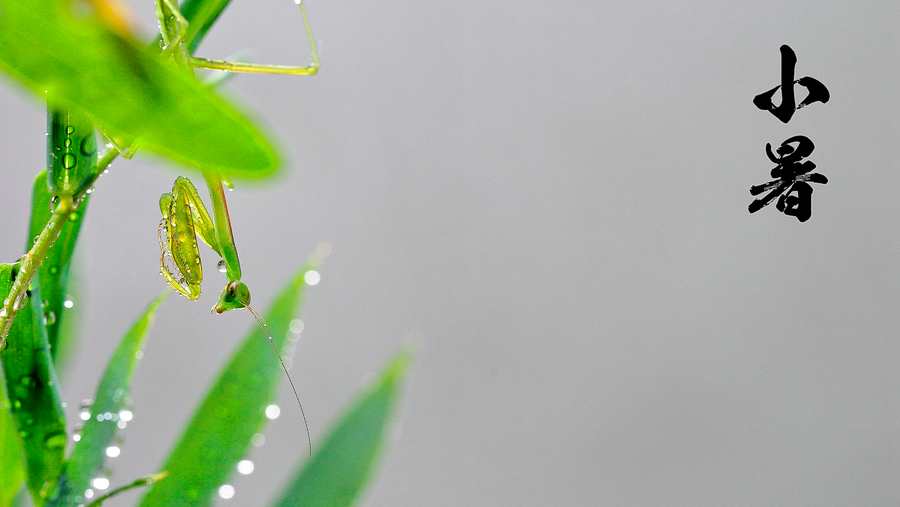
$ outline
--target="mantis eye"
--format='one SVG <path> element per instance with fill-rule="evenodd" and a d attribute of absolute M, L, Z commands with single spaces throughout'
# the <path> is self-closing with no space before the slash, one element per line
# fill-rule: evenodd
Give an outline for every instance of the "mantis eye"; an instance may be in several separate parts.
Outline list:
<path fill-rule="evenodd" d="M 222 313 L 229 310 L 243 308 L 249 305 L 251 298 L 249 288 L 242 281 L 230 281 L 223 289 L 219 296 L 219 301 L 213 309 L 213 313 Z"/>

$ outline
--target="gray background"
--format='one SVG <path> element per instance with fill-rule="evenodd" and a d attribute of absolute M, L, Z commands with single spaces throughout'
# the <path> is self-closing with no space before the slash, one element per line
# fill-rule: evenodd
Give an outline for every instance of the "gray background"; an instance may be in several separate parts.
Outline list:
<path fill-rule="evenodd" d="M 240 76 L 226 91 L 269 127 L 291 159 L 279 181 L 238 187 L 229 197 L 244 274 L 259 308 L 322 241 L 333 245 L 319 285 L 310 290 L 293 378 L 299 386 L 315 444 L 360 385 L 406 340 L 419 349 L 387 459 L 366 495 L 365 505 L 703 505 L 897 505 L 900 501 L 898 454 L 898 226 L 897 6 L 891 2 L 603 2 L 567 1 L 347 2 L 310 0 L 309 9 L 324 68 L 317 77 Z M 158 273 L 158 197 L 183 170 L 143 154 L 132 161 L 118 161 L 98 182 L 84 230 L 81 258 L 91 275 L 83 299 L 85 343 L 75 358 L 64 391 L 73 421 L 78 400 L 91 397 L 111 349 L 139 311 L 165 287 Z M 207 280 L 199 303 L 173 296 L 160 313 L 132 388 L 136 417 L 124 434 L 123 455 L 112 461 L 114 486 L 156 470 L 216 371 L 253 321 L 244 311 L 213 317 L 208 312 L 220 285 L 213 253 L 203 250 Z M 17 88 L 5 85 L 0 92 L 4 162 L 0 215 L 7 217 L 0 258 L 10 262 L 21 255 L 30 182 L 44 160 L 44 107 Z M 291 2 L 236 0 L 197 54 L 219 58 L 254 47 L 262 63 L 306 63 L 310 58 Z M 815 142 L 812 159 L 830 183 L 814 186 L 812 220 L 802 224 L 770 207 L 750 216 L 748 187 L 770 180 L 764 147 L 799 133 Z M 252 454 L 257 472 L 234 480 L 237 496 L 219 505 L 265 505 L 307 448 L 298 410 L 284 384 L 281 416 L 268 427 L 266 444 Z M 753 96 L 778 84 L 782 43 L 798 55 L 797 76 L 814 76 L 830 89 L 832 101 L 802 110 L 786 125 L 751 105 Z M 152 1 L 133 5 L 148 40 L 155 28 Z M 134 494 L 107 505 L 131 505 Z"/>

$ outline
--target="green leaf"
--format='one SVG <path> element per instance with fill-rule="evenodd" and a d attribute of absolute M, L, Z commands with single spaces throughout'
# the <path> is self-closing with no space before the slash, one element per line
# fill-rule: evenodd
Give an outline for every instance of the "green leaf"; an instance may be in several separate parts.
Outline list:
<path fill-rule="evenodd" d="M 323 445 L 309 462 L 299 471 L 286 489 L 281 500 L 274 505 L 278 507 L 340 507 L 353 505 L 374 469 L 387 433 L 387 424 L 399 398 L 399 389 L 412 358 L 411 352 L 405 349 L 397 353 L 384 369 L 379 377 L 359 398 L 348 413 L 331 432 Z"/>
<path fill-rule="evenodd" d="M 10 410 L 21 438 L 25 459 L 27 485 L 36 506 L 41 507 L 59 476 L 63 467 L 66 441 L 65 422 L 54 365 L 49 353 L 41 306 L 41 300 L 38 280 L 33 280 L 30 295 L 12 325 L 5 349 L 0 353 L 7 390 L 11 406 Z M 0 293 L 9 294 L 16 270 L 16 265 L 2 264 L 0 268 Z"/>
<path fill-rule="evenodd" d="M 4 382 L 0 387 L 0 507 L 8 507 L 12 505 L 13 500 L 23 483 L 24 479 L 24 473 L 21 444 L 15 424 L 10 411 L 10 405 Z M 3 269 L 0 269 L 0 276 L 5 276 Z"/>
<path fill-rule="evenodd" d="M 47 336 L 51 355 L 58 365 L 60 350 L 66 349 L 66 340 L 72 337 L 59 335 L 61 323 L 70 310 L 63 305 L 67 297 L 69 273 L 72 255 L 88 203 L 89 196 L 85 196 L 76 212 L 72 214 L 54 243 L 50 248 L 38 271 L 46 321 Z M 26 243 L 26 252 L 32 245 L 32 239 L 38 236 L 49 220 L 51 215 L 50 206 L 51 196 L 48 190 L 46 171 L 42 171 L 36 178 L 33 186 L 32 203 L 32 210 L 29 239 Z"/>
<path fill-rule="evenodd" d="M 78 106 L 103 130 L 115 136 L 134 140 L 136 148 L 149 150 L 198 169 L 215 171 L 237 177 L 258 178 L 270 175 L 277 169 L 278 158 L 274 148 L 258 129 L 236 110 L 197 81 L 192 74 L 162 60 L 155 51 L 137 42 L 116 16 L 102 18 L 91 7 L 105 2 L 68 2 L 61 0 L 0 0 L 0 67 L 38 94 L 45 96 L 51 108 Z"/>
<path fill-rule="evenodd" d="M 90 480 L 96 477 L 104 463 L 106 450 L 119 430 L 119 413 L 126 408 L 132 379 L 138 360 L 138 354 L 151 327 L 157 310 L 171 292 L 167 290 L 147 307 L 144 312 L 122 339 L 109 362 L 99 385 L 92 410 L 92 414 L 111 415 L 101 420 L 93 416 L 85 422 L 80 439 L 75 445 L 64 473 L 60 479 L 57 491 L 47 505 L 52 506 L 74 505 L 85 502 L 81 496 L 90 486 Z"/>
<path fill-rule="evenodd" d="M 246 453 L 253 435 L 259 431 L 265 419 L 264 408 L 275 401 L 277 385 L 284 374 L 263 330 L 255 327 L 242 343 L 207 394 L 163 468 L 169 475 L 165 480 L 153 486 L 141 503 L 141 507 L 188 507 L 209 505 L 215 492 L 233 472 L 236 464 Z M 290 323 L 298 313 L 305 286 L 304 277 L 307 272 L 318 267 L 320 259 L 315 257 L 288 282 L 265 315 L 274 344 L 286 358 Z"/>

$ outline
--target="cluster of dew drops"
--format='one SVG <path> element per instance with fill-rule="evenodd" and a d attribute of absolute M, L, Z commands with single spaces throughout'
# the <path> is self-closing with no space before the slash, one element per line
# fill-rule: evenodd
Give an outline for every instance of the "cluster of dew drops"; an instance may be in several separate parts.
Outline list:
<path fill-rule="evenodd" d="M 124 408 L 116 413 L 108 412 L 93 414 L 92 409 L 94 401 L 90 399 L 81 401 L 78 417 L 80 422 L 75 425 L 72 440 L 76 442 L 80 441 L 84 423 L 95 417 L 98 422 L 109 421 L 115 423 L 120 430 L 124 430 L 133 418 L 133 412 L 128 408 Z M 110 487 L 111 468 L 107 464 L 98 476 L 90 481 L 91 488 L 87 489 L 82 496 L 76 498 L 79 506 L 93 498 Z M 300 319 L 295 319 L 290 322 L 288 334 L 292 345 L 298 341 L 305 325 Z M 116 435 L 114 442 L 105 449 L 106 458 L 117 458 L 121 453 L 122 435 L 119 431 Z M 238 462 L 236 468 L 239 475 L 249 475 L 255 470 L 255 464 L 247 458 Z M 218 496 L 223 499 L 231 499 L 235 494 L 235 487 L 230 484 L 223 484 L 218 489 Z M 274 420 L 280 416 L 280 407 L 274 403 L 266 407 L 264 412 L 267 419 Z M 258 448 L 265 444 L 265 436 L 259 432 L 250 437 L 252 445 Z M 114 392 L 113 398 L 116 402 L 121 401 L 124 391 L 120 388 Z M 126 407 L 131 405 L 126 401 Z"/>

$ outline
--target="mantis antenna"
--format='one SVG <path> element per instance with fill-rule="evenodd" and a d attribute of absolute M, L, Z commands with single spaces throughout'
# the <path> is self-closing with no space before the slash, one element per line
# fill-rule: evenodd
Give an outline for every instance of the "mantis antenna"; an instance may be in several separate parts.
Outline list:
<path fill-rule="evenodd" d="M 266 335 L 273 350 L 278 358 L 290 384 L 301 411 L 302 416 L 307 434 L 308 440 L 308 452 L 311 457 L 311 438 L 307 421 L 299 396 L 290 376 L 283 360 L 275 345 L 272 337 L 267 328 L 267 325 L 258 313 L 249 305 L 245 305 L 245 308 L 250 311 L 259 324 L 261 328 Z"/>

